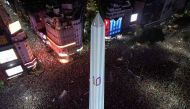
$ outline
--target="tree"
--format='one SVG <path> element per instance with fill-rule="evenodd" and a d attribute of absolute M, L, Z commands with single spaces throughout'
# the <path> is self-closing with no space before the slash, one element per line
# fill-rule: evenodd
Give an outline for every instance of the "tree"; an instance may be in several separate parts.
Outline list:
<path fill-rule="evenodd" d="M 87 13 L 85 15 L 86 18 L 85 23 L 85 37 L 83 38 L 85 43 L 86 41 L 88 43 L 90 40 L 90 36 L 91 30 L 90 32 L 91 26 L 92 20 L 93 20 L 95 16 L 98 11 L 98 9 L 97 4 L 95 0 L 89 0 L 87 1 L 87 5 L 86 9 Z"/>
<path fill-rule="evenodd" d="M 87 11 L 97 12 L 98 9 L 97 4 L 95 0 L 88 0 L 87 3 Z"/>

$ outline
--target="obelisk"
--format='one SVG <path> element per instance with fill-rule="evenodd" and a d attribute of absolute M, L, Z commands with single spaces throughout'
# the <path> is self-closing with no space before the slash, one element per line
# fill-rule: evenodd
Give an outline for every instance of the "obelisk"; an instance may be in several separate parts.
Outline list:
<path fill-rule="evenodd" d="M 104 87 L 105 63 L 105 28 L 104 23 L 99 13 L 97 13 L 97 14 L 93 21 L 91 25 L 91 42 L 90 59 L 90 85 L 89 102 L 89 109 L 104 109 Z"/>

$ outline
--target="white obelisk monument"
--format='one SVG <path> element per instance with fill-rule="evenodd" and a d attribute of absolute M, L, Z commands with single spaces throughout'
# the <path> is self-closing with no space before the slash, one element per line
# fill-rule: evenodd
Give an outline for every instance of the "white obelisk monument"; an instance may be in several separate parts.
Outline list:
<path fill-rule="evenodd" d="M 97 14 L 93 21 L 91 25 L 91 42 L 90 59 L 90 85 L 89 102 L 89 109 L 104 109 L 104 84 L 105 66 L 105 28 L 104 23 L 99 13 L 97 13 Z"/>

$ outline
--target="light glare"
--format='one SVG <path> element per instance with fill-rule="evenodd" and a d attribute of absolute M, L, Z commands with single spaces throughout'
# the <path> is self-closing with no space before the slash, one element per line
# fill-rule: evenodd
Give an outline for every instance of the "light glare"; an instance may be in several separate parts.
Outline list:
<path fill-rule="evenodd" d="M 54 45 L 59 48 L 65 48 L 76 44 L 76 42 L 68 43 L 70 44 L 62 45 L 63 46 L 58 45 L 51 40 L 51 39 L 47 37 L 50 42 Z"/>
<path fill-rule="evenodd" d="M 69 59 L 59 59 L 59 62 L 65 64 L 69 62 Z"/>

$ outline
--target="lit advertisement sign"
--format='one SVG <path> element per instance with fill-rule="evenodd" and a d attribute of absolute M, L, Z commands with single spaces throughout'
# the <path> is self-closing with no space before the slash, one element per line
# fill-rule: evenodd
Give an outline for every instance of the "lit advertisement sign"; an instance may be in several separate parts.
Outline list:
<path fill-rule="evenodd" d="M 5 71 L 6 73 L 9 77 L 20 73 L 23 72 L 23 67 L 22 69 L 21 65 L 8 69 Z"/>
<path fill-rule="evenodd" d="M 110 35 L 112 35 L 120 32 L 121 30 L 122 18 L 120 18 L 122 17 L 118 18 L 118 20 L 113 20 L 115 19 L 110 20 Z"/>
<path fill-rule="evenodd" d="M 105 36 L 109 36 L 110 32 L 110 20 L 109 19 L 105 19 L 104 21 L 105 25 Z"/>
<path fill-rule="evenodd" d="M 137 12 L 136 14 L 132 14 L 131 17 L 130 22 L 134 22 L 137 21 L 138 16 Z"/>
<path fill-rule="evenodd" d="M 121 30 L 122 19 L 123 18 L 119 18 L 119 27 Z"/>
<path fill-rule="evenodd" d="M 17 59 L 17 57 L 13 49 L 8 49 L 10 50 L 1 51 L 0 54 L 0 64 L 1 64 L 12 61 Z"/>
<path fill-rule="evenodd" d="M 12 34 L 16 33 L 17 31 L 21 30 L 21 26 L 19 21 L 16 21 L 16 22 L 9 24 L 9 30 L 11 33 Z"/>

